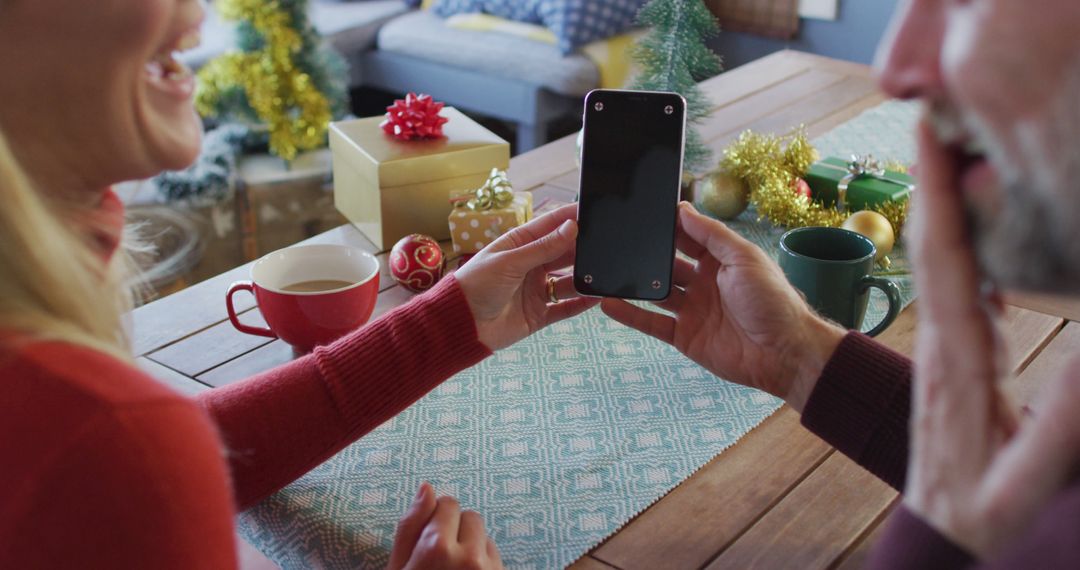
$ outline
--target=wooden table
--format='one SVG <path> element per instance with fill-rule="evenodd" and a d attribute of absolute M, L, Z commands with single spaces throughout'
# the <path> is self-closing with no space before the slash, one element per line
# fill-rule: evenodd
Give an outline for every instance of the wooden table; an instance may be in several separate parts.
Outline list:
<path fill-rule="evenodd" d="M 577 569 L 634 568 L 858 568 L 897 498 L 895 492 L 800 426 L 798 415 L 786 406 L 574 565 Z M 716 109 L 701 130 L 705 140 L 718 153 L 745 129 L 782 133 L 803 123 L 813 138 L 884 101 L 865 66 L 790 51 L 778 53 L 702 83 Z M 134 313 L 138 361 L 151 373 L 188 395 L 233 382 L 292 359 L 292 350 L 283 343 L 239 333 L 228 323 L 223 298 L 229 282 L 248 277 L 248 266 L 244 266 L 141 308 Z M 1007 388 L 1025 402 L 1068 355 L 1080 349 L 1080 327 L 1068 320 L 1080 317 L 1080 304 L 1047 297 L 1011 297 L 1005 330 L 1018 376 Z M 574 139 L 569 136 L 511 160 L 510 176 L 517 190 L 532 190 L 541 210 L 573 200 L 577 187 Z M 910 306 L 879 340 L 903 353 L 911 354 L 916 306 Z M 376 247 L 348 225 L 308 240 L 317 243 L 345 243 L 374 252 Z M 376 316 L 412 298 L 384 274 Z M 250 298 L 238 297 L 245 321 L 262 321 Z"/>

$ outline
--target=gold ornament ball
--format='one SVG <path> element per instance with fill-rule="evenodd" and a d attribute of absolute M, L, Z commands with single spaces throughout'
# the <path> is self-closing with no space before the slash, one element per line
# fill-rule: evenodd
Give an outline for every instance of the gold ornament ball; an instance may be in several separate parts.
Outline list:
<path fill-rule="evenodd" d="M 696 200 L 703 212 L 725 220 L 733 219 L 746 210 L 749 204 L 750 196 L 750 189 L 748 184 L 740 178 L 721 170 L 716 170 L 706 174 L 696 182 L 694 192 Z"/>
<path fill-rule="evenodd" d="M 871 240 L 875 245 L 877 249 L 874 261 L 880 261 L 892 252 L 895 242 L 895 236 L 891 224 L 886 217 L 874 211 L 864 210 L 853 214 L 845 220 L 841 227 L 860 234 Z"/>
<path fill-rule="evenodd" d="M 695 202 L 695 186 L 697 182 L 696 177 L 691 173 L 687 171 L 684 171 L 682 177 L 680 187 L 681 194 L 679 199 L 682 201 Z"/>

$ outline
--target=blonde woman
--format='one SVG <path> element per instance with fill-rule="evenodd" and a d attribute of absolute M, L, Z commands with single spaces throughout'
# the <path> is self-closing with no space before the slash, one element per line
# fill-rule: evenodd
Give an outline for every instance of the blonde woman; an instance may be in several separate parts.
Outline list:
<path fill-rule="evenodd" d="M 237 565 L 233 515 L 286 485 L 415 401 L 448 377 L 547 325 L 590 308 L 592 301 L 574 298 L 571 283 L 558 282 L 561 303 L 547 303 L 546 271 L 570 264 L 576 228 L 573 207 L 560 209 L 506 235 L 437 288 L 336 343 L 282 367 L 189 401 L 161 386 L 135 368 L 120 326 L 126 294 L 114 275 L 123 209 L 109 185 L 189 164 L 199 149 L 200 126 L 191 106 L 191 74 L 171 58 L 175 49 L 192 44 L 204 12 L 198 0 L 0 0 L 0 132 L 0 202 L 0 472 L 0 568 L 47 567 L 175 568 L 228 568 Z M 502 567 L 480 518 L 424 484 L 401 524 L 389 564 L 393 568 Z"/>

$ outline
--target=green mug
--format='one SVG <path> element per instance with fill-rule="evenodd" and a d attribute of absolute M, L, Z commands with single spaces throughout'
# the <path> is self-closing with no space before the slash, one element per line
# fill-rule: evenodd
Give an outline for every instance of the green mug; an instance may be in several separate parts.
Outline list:
<path fill-rule="evenodd" d="M 885 293 L 889 304 L 888 311 L 883 321 L 868 332 L 868 336 L 875 336 L 892 324 L 902 308 L 899 288 L 892 281 L 872 276 L 876 249 L 872 241 L 857 233 L 839 228 L 809 227 L 790 230 L 780 238 L 779 264 L 791 284 L 804 294 L 809 304 L 823 316 L 849 329 L 861 330 L 871 288 L 877 288 Z"/>

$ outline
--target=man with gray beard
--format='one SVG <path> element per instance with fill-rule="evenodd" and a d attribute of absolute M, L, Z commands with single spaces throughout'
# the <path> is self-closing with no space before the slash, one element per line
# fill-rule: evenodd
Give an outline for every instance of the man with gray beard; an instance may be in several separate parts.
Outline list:
<path fill-rule="evenodd" d="M 667 342 L 718 375 L 777 395 L 802 414 L 802 423 L 905 495 L 872 559 L 873 568 L 1080 568 L 1080 359 L 1047 383 L 1031 414 L 1021 419 L 999 391 L 998 383 L 1008 372 L 1001 363 L 998 290 L 1029 290 L 1080 295 L 1080 33 L 1080 1 L 1064 0 L 903 0 L 878 57 L 881 87 L 893 97 L 923 101 L 927 113 L 918 131 L 920 180 L 908 233 L 920 306 L 914 362 L 856 333 L 847 332 L 813 314 L 764 253 L 720 223 L 698 214 L 686 203 L 680 208 L 679 248 L 695 262 L 676 262 L 676 290 L 659 306 L 671 314 L 650 312 L 618 300 L 604 299 L 603 310 L 617 320 Z"/>

